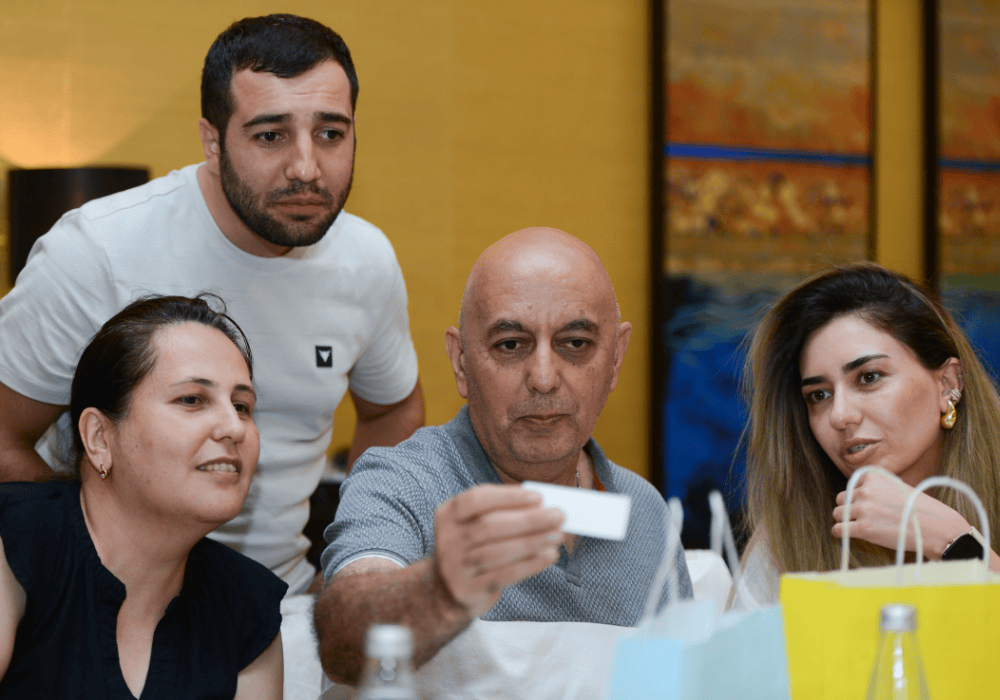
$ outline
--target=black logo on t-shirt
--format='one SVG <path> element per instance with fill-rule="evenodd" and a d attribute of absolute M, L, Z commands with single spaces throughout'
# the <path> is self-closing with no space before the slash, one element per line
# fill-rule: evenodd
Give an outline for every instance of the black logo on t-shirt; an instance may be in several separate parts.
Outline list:
<path fill-rule="evenodd" d="M 316 367 L 332 367 L 333 365 L 332 346 L 315 346 L 316 356 Z"/>

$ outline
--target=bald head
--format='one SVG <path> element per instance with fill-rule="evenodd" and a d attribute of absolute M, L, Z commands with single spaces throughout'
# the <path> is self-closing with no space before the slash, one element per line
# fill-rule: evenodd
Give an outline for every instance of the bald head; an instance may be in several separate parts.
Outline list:
<path fill-rule="evenodd" d="M 590 247 L 569 234 L 552 228 L 523 229 L 504 238 L 481 254 L 468 279 L 460 316 L 460 329 L 448 328 L 445 340 L 460 396 L 467 399 L 469 417 L 478 439 L 502 479 L 521 481 L 529 478 L 553 483 L 574 484 L 580 469 L 587 469 L 583 450 L 610 392 L 615 388 L 632 327 L 620 320 L 611 282 L 598 256 Z"/>
<path fill-rule="evenodd" d="M 604 298 L 603 310 L 611 309 L 615 323 L 620 322 L 620 313 L 610 278 L 599 257 L 592 248 L 574 236 L 555 228 L 535 227 L 520 230 L 506 236 L 483 252 L 471 270 L 464 293 L 459 318 L 459 328 L 463 335 L 473 313 L 482 309 L 483 300 L 487 299 L 499 289 L 508 287 L 524 277 L 549 276 L 553 284 L 584 281 Z"/>

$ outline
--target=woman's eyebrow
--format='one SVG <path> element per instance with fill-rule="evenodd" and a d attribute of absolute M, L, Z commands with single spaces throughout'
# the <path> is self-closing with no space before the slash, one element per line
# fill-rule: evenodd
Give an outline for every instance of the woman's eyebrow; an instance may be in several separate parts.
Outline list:
<path fill-rule="evenodd" d="M 173 386 L 177 386 L 188 383 L 195 383 L 210 388 L 214 388 L 217 386 L 215 382 L 201 377 L 191 376 L 174 383 Z"/>
<path fill-rule="evenodd" d="M 193 383 L 213 389 L 219 387 L 216 383 L 208 379 L 192 376 L 175 383 L 173 386 L 178 386 L 189 383 Z M 234 391 L 247 392 L 256 396 L 255 390 L 251 385 L 243 384 L 238 384 L 234 387 Z"/>
<path fill-rule="evenodd" d="M 888 355 L 882 354 L 874 354 L 860 357 L 842 366 L 842 372 L 845 374 L 849 373 L 871 361 L 877 359 L 888 358 Z M 803 388 L 807 386 L 821 383 L 828 380 L 824 377 L 820 375 L 804 378 L 799 386 Z"/>
<path fill-rule="evenodd" d="M 873 360 L 878 359 L 887 358 L 889 355 L 881 354 L 874 354 L 860 357 L 844 365 L 842 368 L 843 373 L 848 373 L 856 369 Z"/>

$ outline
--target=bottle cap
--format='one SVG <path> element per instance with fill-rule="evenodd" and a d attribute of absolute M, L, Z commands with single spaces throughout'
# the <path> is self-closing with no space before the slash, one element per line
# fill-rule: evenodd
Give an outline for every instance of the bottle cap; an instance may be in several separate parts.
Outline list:
<path fill-rule="evenodd" d="M 882 631 L 891 632 L 915 631 L 916 627 L 916 611 L 914 607 L 906 604 L 886 604 L 881 609 L 881 616 L 880 625 Z"/>
<path fill-rule="evenodd" d="M 383 624 L 373 626 L 369 629 L 366 642 L 366 655 L 371 658 L 391 656 L 401 658 L 412 658 L 412 633 L 408 628 L 398 625 Z"/>

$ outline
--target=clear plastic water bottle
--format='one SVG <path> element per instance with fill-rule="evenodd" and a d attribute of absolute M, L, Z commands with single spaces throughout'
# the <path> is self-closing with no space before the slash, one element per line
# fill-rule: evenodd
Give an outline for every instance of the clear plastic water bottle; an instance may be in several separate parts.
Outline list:
<path fill-rule="evenodd" d="M 889 604 L 881 607 L 880 624 L 881 630 L 866 700 L 930 700 L 916 637 L 916 611 L 912 606 L 903 604 Z"/>
<path fill-rule="evenodd" d="M 412 659 L 413 651 L 412 634 L 408 628 L 397 625 L 375 625 L 369 629 L 366 642 L 366 664 L 355 700 L 419 700 L 412 669 Z"/>

